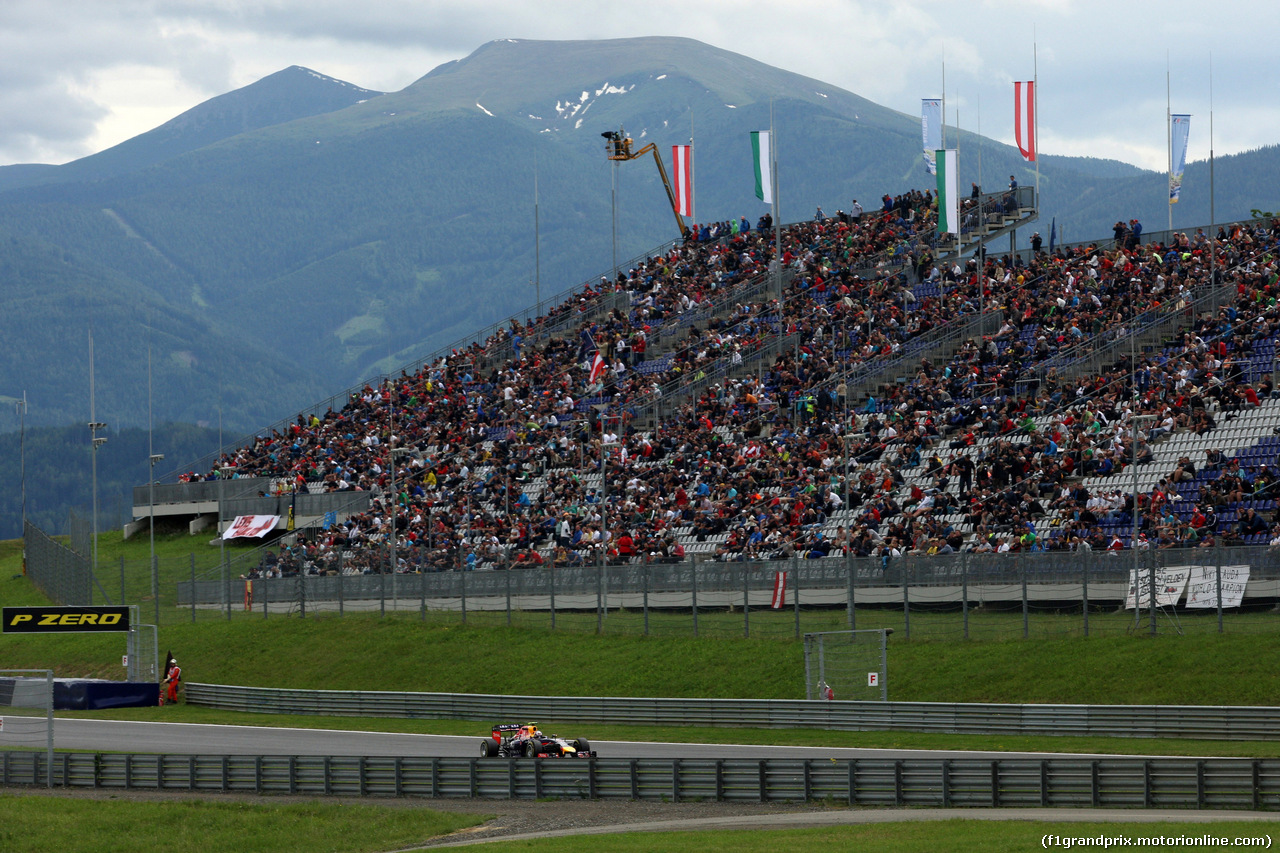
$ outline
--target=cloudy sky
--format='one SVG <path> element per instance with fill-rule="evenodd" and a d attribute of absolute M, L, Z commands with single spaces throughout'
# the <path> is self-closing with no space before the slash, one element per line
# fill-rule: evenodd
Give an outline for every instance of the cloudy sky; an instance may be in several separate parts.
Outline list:
<path fill-rule="evenodd" d="M 1162 171 L 1165 163 L 1166 66 L 1171 70 L 1173 112 L 1193 113 L 1189 161 L 1208 158 L 1211 66 L 1216 154 L 1225 154 L 1280 142 L 1280 102 L 1275 93 L 1275 34 L 1280 31 L 1280 4 L 1223 0 L 1215 3 L 1057 0 L 794 0 L 766 3 L 749 0 L 651 0 L 641 3 L 420 0 L 111 0 L 0 0 L 0 163 L 61 163 L 101 150 L 158 125 L 200 102 L 296 63 L 370 89 L 397 91 L 443 62 L 458 59 L 495 38 L 554 39 L 674 35 L 695 38 L 844 88 L 894 109 L 918 115 L 920 98 L 940 96 L 945 56 L 947 119 L 992 137 L 1012 144 L 1012 80 L 1032 77 L 1034 40 L 1040 81 L 1040 150 L 1047 153 L 1111 157 Z"/>

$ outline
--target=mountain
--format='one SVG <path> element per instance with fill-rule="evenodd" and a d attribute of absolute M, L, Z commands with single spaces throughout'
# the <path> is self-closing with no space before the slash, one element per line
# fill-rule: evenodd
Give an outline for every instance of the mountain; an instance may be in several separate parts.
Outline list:
<path fill-rule="evenodd" d="M 604 156 L 601 132 L 620 128 L 669 158 L 667 146 L 696 137 L 698 218 L 758 217 L 766 209 L 753 197 L 748 130 L 776 126 L 782 220 L 808 219 L 819 204 L 830 214 L 856 197 L 869 207 L 883 194 L 932 185 L 920 162 L 919 120 L 830 85 L 688 39 L 656 37 L 607 41 L 494 41 L 427 74 L 399 92 L 378 94 L 295 67 L 210 101 L 147 133 L 74 164 L 0 169 L 0 292 L 15 309 L 0 317 L 0 334 L 13 343 L 0 357 L 9 395 L 28 391 L 30 424 L 84 423 L 88 418 L 88 335 L 95 331 L 97 417 L 117 429 L 146 423 L 149 347 L 155 419 L 252 430 L 333 394 L 325 404 L 342 405 L 347 387 L 458 342 L 534 303 L 536 275 L 543 298 L 610 271 L 614 263 L 612 199 L 616 198 L 618 264 L 678 236 L 652 160 L 612 164 Z M 1165 217 L 1164 176 L 1113 161 L 1045 155 L 1040 165 L 1043 234 L 1052 215 L 1072 238 L 1106 237 L 1112 221 L 1138 216 L 1154 231 Z M 1277 195 L 1280 151 L 1268 149 L 1217 163 L 1218 218 L 1239 218 Z M 1028 185 L 1036 176 L 1013 147 L 961 132 L 961 180 L 1002 187 L 1011 173 Z M 1208 219 L 1197 207 L 1205 181 L 1193 163 L 1174 220 L 1186 226 Z M 541 267 L 535 267 L 534 171 L 537 179 Z M 16 429 L 16 419 L 0 397 L 0 429 Z"/>
<path fill-rule="evenodd" d="M 28 164 L 0 167 L 0 190 L 53 182 L 92 181 L 135 171 L 237 135 L 262 128 L 336 111 L 374 98 L 384 93 L 358 87 L 300 66 L 291 66 L 237 90 L 212 98 L 152 130 L 100 152 L 58 167 Z"/>

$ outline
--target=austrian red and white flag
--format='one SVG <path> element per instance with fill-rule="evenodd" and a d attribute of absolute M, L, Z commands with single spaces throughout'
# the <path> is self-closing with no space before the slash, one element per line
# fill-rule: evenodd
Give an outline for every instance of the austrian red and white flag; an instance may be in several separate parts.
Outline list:
<path fill-rule="evenodd" d="M 783 609 L 786 605 L 787 572 L 776 572 L 772 599 L 771 604 L 771 609 Z"/>
<path fill-rule="evenodd" d="M 594 355 L 591 364 L 589 379 L 589 384 L 595 384 L 603 373 L 605 368 L 605 362 L 598 350 Z"/>
<path fill-rule="evenodd" d="M 1035 132 L 1035 102 L 1034 81 L 1014 82 L 1015 92 L 1015 138 L 1017 146 L 1025 161 L 1033 163 L 1036 159 Z"/>
<path fill-rule="evenodd" d="M 694 214 L 693 199 L 692 154 L 692 145 L 673 145 L 672 166 L 673 188 L 676 204 L 676 211 L 679 215 L 692 218 Z"/>

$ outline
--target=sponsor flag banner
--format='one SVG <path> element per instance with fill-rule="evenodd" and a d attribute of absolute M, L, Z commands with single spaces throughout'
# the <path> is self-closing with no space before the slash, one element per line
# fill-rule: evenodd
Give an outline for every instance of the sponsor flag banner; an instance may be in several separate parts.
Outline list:
<path fill-rule="evenodd" d="M 927 171 L 931 175 L 936 174 L 936 152 L 942 145 L 941 129 L 942 125 L 941 99 L 922 99 L 922 116 L 921 120 L 924 163 Z"/>
<path fill-rule="evenodd" d="M 770 131 L 755 131 L 750 133 L 752 145 L 755 182 L 755 196 L 766 204 L 772 204 L 773 198 L 770 163 L 771 163 L 770 138 Z"/>
<path fill-rule="evenodd" d="M 129 628 L 129 606 L 36 606 L 32 607 L 4 607 L 0 616 L 0 629 L 5 633 L 28 633 L 115 632 L 127 632 Z"/>
<path fill-rule="evenodd" d="M 672 163 L 673 191 L 675 196 L 678 215 L 693 218 L 692 145 L 672 145 Z"/>
<path fill-rule="evenodd" d="M 1015 138 L 1017 146 L 1025 161 L 1033 163 L 1036 159 L 1035 120 L 1035 102 L 1034 81 L 1014 82 L 1015 92 Z"/>
<path fill-rule="evenodd" d="M 775 581 L 771 603 L 771 609 L 781 609 L 785 607 L 786 601 L 787 572 L 775 572 Z"/>
<path fill-rule="evenodd" d="M 958 170 L 958 153 L 955 149 L 936 150 L 938 211 L 938 234 L 958 234 L 960 222 L 959 209 Z"/>
<path fill-rule="evenodd" d="M 1158 567 L 1155 572 L 1156 604 L 1160 607 L 1173 607 L 1181 597 L 1190 576 L 1190 567 Z M 1125 605 L 1126 609 L 1141 608 L 1149 607 L 1151 598 L 1151 569 L 1144 568 L 1139 570 L 1130 569 L 1130 580 Z"/>
<path fill-rule="evenodd" d="M 1218 582 L 1217 569 L 1213 566 L 1191 566 L 1188 584 L 1186 608 L 1216 608 L 1218 604 Z M 1250 574 L 1250 565 L 1232 565 L 1221 567 L 1222 603 L 1223 608 L 1235 608 L 1241 605 Z"/>
<path fill-rule="evenodd" d="M 262 538 L 279 524 L 281 517 L 273 515 L 246 515 L 237 517 L 223 533 L 221 538 L 225 540 L 237 538 Z"/>
<path fill-rule="evenodd" d="M 1186 155 L 1188 140 L 1190 115 L 1172 115 L 1171 120 L 1171 169 L 1169 177 L 1169 204 L 1178 204 L 1185 168 Z"/>
<path fill-rule="evenodd" d="M 1057 238 L 1056 223 L 1056 215 L 1051 221 L 1051 229 L 1049 239 L 1049 251 L 1051 254 L 1054 250 Z"/>

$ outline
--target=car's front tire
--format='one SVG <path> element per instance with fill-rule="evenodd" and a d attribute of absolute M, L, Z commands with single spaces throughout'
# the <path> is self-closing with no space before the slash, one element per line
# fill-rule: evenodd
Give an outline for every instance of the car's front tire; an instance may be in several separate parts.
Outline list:
<path fill-rule="evenodd" d="M 589 753 L 591 750 L 590 745 L 588 740 L 584 738 L 578 738 L 573 741 L 573 745 L 578 753 Z"/>

